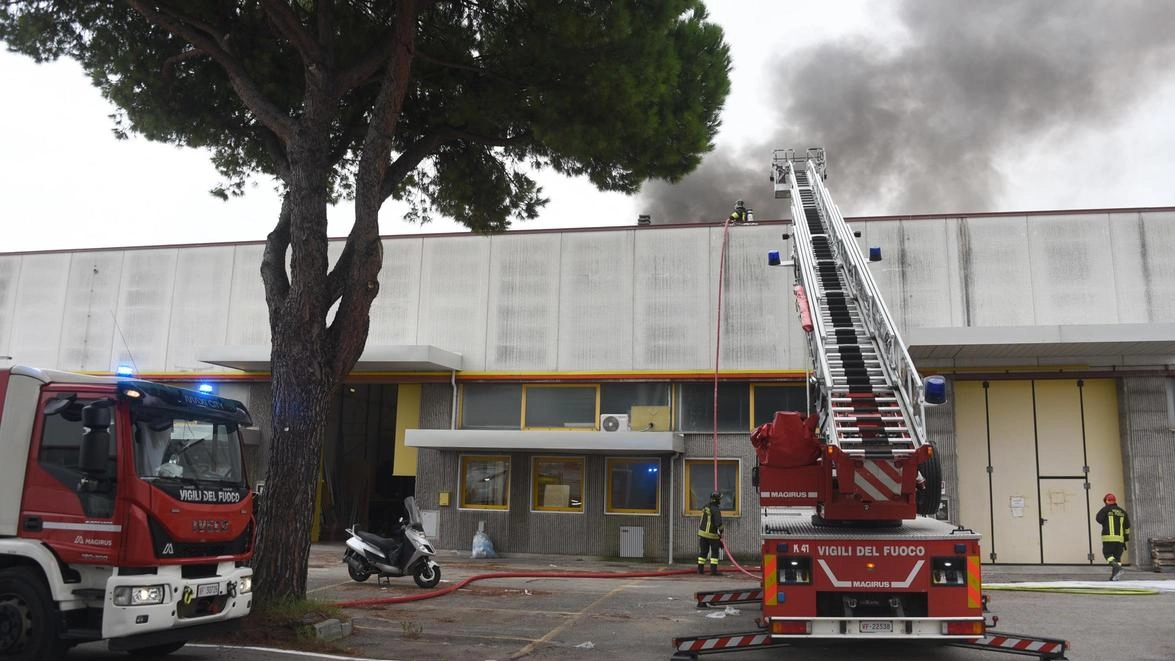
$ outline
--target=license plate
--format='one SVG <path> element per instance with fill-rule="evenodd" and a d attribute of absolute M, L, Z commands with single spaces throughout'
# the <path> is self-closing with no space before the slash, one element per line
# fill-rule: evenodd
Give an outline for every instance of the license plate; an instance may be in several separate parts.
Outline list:
<path fill-rule="evenodd" d="M 197 586 L 197 597 L 201 597 L 218 596 L 220 592 L 220 587 L 218 583 L 209 583 L 207 584 L 202 584 Z"/>
<path fill-rule="evenodd" d="M 859 624 L 859 629 L 861 633 L 892 633 L 893 629 L 893 625 L 892 622 L 886 621 L 861 621 Z"/>

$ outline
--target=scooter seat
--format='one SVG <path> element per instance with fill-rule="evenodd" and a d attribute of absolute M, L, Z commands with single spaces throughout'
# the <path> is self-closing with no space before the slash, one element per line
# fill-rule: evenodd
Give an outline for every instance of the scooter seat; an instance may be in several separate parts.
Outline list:
<path fill-rule="evenodd" d="M 362 540 L 375 546 L 389 555 L 398 550 L 399 545 L 394 538 L 386 538 L 364 531 L 356 531 L 356 535 Z"/>

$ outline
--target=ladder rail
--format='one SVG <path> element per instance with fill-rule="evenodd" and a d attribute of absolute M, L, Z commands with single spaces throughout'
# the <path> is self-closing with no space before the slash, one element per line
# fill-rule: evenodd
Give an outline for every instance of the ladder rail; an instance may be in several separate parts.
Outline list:
<path fill-rule="evenodd" d="M 814 186 L 827 221 L 837 236 L 835 243 L 840 247 L 852 287 L 857 290 L 862 319 L 873 336 L 883 357 L 882 366 L 887 373 L 890 384 L 900 391 L 899 401 L 912 422 L 911 426 L 915 439 L 915 447 L 926 444 L 924 385 L 898 329 L 851 231 L 823 183 L 823 177 L 817 177 Z M 809 160 L 809 168 L 814 169 L 816 164 Z"/>
<path fill-rule="evenodd" d="M 925 443 L 924 386 L 851 230 L 823 184 L 825 160 L 823 148 L 811 148 L 803 156 L 790 149 L 774 151 L 773 158 L 776 197 L 790 197 L 793 211 L 792 257 L 797 281 L 803 285 L 809 303 L 813 329 L 807 336 L 815 374 L 823 386 L 827 397 L 831 398 L 833 391 L 844 387 L 843 358 L 837 366 L 831 365 L 829 349 L 836 350 L 840 343 L 829 345 L 834 325 L 828 302 L 834 299 L 843 311 L 846 303 L 853 330 L 862 342 L 861 348 L 875 351 L 877 364 L 870 364 L 870 388 L 891 391 L 906 424 L 902 430 L 907 436 L 891 446 L 891 451 L 905 453 L 912 450 L 899 451 L 898 443 L 917 448 Z M 849 439 L 843 433 L 860 434 L 860 428 L 847 420 L 842 426 L 831 402 L 819 407 L 820 425 L 830 443 L 842 448 Z M 822 273 L 827 276 L 829 266 L 827 252 L 824 258 L 824 272 L 818 268 L 816 248 L 808 218 L 810 210 L 814 210 L 816 223 L 823 231 L 820 250 L 829 250 L 841 290 L 831 300 L 824 288 Z M 838 381 L 833 372 L 843 373 Z M 880 376 L 872 371 L 879 366 Z M 845 327 L 842 315 L 840 330 Z"/>

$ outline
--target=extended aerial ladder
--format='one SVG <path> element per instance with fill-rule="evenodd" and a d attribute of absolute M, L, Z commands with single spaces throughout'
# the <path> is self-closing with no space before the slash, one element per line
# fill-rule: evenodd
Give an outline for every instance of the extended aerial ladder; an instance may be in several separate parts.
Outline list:
<path fill-rule="evenodd" d="M 760 451 L 759 479 L 762 506 L 815 506 L 825 521 L 897 521 L 935 512 L 939 503 L 940 471 L 925 433 L 924 402 L 926 390 L 856 242 L 855 237 L 823 185 L 826 164 L 824 149 L 814 148 L 801 155 L 792 150 L 776 150 L 773 156 L 775 198 L 791 198 L 793 210 L 792 259 L 796 276 L 795 294 L 812 361 L 816 419 L 800 420 L 786 414 L 757 433 L 756 446 Z M 772 436 L 777 440 L 786 435 L 803 435 L 788 442 L 814 449 L 823 446 L 818 469 L 813 461 L 773 461 L 766 449 Z M 931 401 L 938 404 L 939 391 L 931 387 Z M 781 264 L 778 253 L 772 253 L 771 262 Z M 785 489 L 763 488 L 781 484 L 790 485 Z"/>

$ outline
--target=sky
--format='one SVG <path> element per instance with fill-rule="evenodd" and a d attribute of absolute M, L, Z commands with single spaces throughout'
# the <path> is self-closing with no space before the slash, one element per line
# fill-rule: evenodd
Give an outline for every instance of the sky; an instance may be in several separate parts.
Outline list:
<path fill-rule="evenodd" d="M 515 230 L 633 225 L 638 214 L 651 214 L 654 223 L 720 222 L 740 198 L 763 220 L 788 217 L 788 208 L 773 198 L 769 175 L 773 149 L 824 146 L 828 154 L 828 187 L 844 216 L 965 213 L 1158 206 L 1175 206 L 1175 32 L 1175 3 L 1144 0 L 940 0 L 868 1 L 709 0 L 710 19 L 723 27 L 732 52 L 731 91 L 722 113 L 722 126 L 700 168 L 677 184 L 650 181 L 635 196 L 598 192 L 586 181 L 545 174 L 538 179 L 550 201 L 537 220 L 513 223 Z M 232 241 L 263 240 L 276 220 L 280 202 L 271 181 L 258 180 L 245 197 L 222 202 L 207 193 L 220 181 L 205 152 L 136 139 L 115 140 L 110 107 L 75 63 L 64 61 L 40 65 L 7 51 L 0 53 L 0 78 L 6 91 L 0 103 L 0 252 Z M 381 212 L 380 229 L 384 235 L 467 231 L 452 221 L 438 219 L 423 226 L 402 220 L 404 209 L 389 201 Z M 342 237 L 350 230 L 350 206 L 343 204 L 330 210 L 329 236 Z"/>

